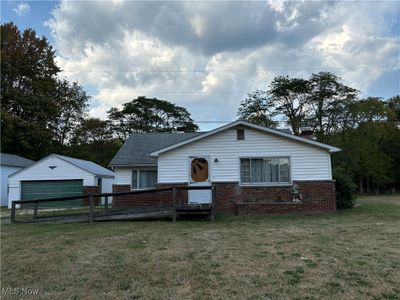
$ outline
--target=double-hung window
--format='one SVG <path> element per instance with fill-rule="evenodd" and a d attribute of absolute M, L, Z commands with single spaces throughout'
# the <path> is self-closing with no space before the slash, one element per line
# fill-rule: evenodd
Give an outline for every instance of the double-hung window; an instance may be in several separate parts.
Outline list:
<path fill-rule="evenodd" d="M 136 190 L 137 189 L 149 189 L 154 188 L 156 187 L 157 179 L 157 170 L 133 170 L 132 173 L 132 189 Z"/>
<path fill-rule="evenodd" d="M 290 184 L 290 162 L 289 157 L 265 157 L 261 158 L 240 158 L 240 170 L 241 184 L 252 184 L 256 185 L 267 184 Z"/>

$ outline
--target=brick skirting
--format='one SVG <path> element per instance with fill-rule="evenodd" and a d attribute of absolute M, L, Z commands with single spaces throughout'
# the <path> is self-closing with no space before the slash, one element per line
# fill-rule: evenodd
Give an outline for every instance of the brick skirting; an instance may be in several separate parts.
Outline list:
<path fill-rule="evenodd" d="M 303 197 L 303 203 L 299 204 L 295 204 L 291 202 L 292 198 L 291 191 L 292 186 L 273 187 L 267 186 L 241 186 L 236 182 L 224 182 L 212 183 L 216 190 L 217 213 L 241 214 L 246 213 L 278 213 L 278 214 L 298 212 L 336 212 L 336 204 L 335 181 L 329 180 L 323 181 L 295 181 L 294 184 L 297 184 Z M 117 207 L 138 206 L 145 206 L 172 205 L 172 191 L 166 191 L 164 192 L 153 193 L 138 195 L 117 196 L 113 198 L 113 205 Z M 187 203 L 187 191 L 179 191 L 177 195 L 177 202 Z M 113 192 L 121 192 L 130 190 L 130 185 L 113 185 Z M 186 182 L 175 184 L 158 184 L 157 188 L 187 186 Z"/>
<path fill-rule="evenodd" d="M 100 194 L 101 193 L 100 188 L 99 186 L 85 186 L 84 185 L 83 190 L 84 195 L 96 194 Z M 89 198 L 84 198 L 83 201 L 83 206 L 88 206 L 90 205 L 89 200 Z M 99 205 L 100 201 L 100 199 L 98 198 L 94 198 L 94 205 L 97 206 Z"/>

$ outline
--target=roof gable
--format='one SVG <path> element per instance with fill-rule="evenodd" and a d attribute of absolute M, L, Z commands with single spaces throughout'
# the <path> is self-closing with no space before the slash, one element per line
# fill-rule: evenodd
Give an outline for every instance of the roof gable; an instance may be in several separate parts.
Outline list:
<path fill-rule="evenodd" d="M 53 154 L 53 155 L 70 163 L 93 174 L 99 176 L 110 177 L 114 177 L 114 172 L 103 167 L 91 161 L 79 159 L 61 155 Z"/>
<path fill-rule="evenodd" d="M 169 146 L 204 134 L 200 132 L 196 132 L 192 133 L 133 133 L 128 138 L 110 163 L 110 165 L 114 167 L 131 166 L 152 166 L 157 165 L 157 159 L 151 156 L 151 153 L 158 150 Z"/>
<path fill-rule="evenodd" d="M 151 155 L 156 157 L 158 155 L 171 150 L 208 137 L 228 129 L 238 126 L 244 126 L 259 130 L 264 132 L 269 133 L 299 142 L 324 149 L 330 152 L 337 152 L 341 150 L 336 147 L 325 144 L 309 139 L 290 134 L 279 130 L 273 129 L 258 125 L 243 121 L 236 121 L 221 127 L 217 128 L 202 135 L 194 137 L 158 150 L 151 153 Z"/>
<path fill-rule="evenodd" d="M 51 157 L 55 157 L 86 171 L 96 176 L 103 177 L 108 177 L 112 178 L 115 176 L 113 172 L 93 162 L 85 160 L 78 159 L 61 155 L 56 154 L 52 154 L 48 156 L 17 172 L 10 175 L 10 178 L 27 170 L 41 163 L 42 163 Z"/>
<path fill-rule="evenodd" d="M 1 158 L 1 165 L 15 166 L 20 167 L 26 167 L 31 165 L 35 163 L 35 161 L 16 155 L 12 154 L 2 153 L 0 154 Z"/>

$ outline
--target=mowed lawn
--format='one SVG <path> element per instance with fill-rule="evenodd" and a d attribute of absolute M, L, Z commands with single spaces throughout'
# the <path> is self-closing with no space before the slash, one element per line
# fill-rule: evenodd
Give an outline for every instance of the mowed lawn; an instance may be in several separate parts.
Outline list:
<path fill-rule="evenodd" d="M 387 196 L 360 198 L 358 207 L 335 214 L 276 216 L 219 217 L 216 222 L 202 221 L 177 221 L 115 222 L 68 224 L 3 225 L 1 229 L 1 288 L 38 288 L 38 297 L 46 299 L 219 299 L 400 299 L 400 197 Z M 2 299 L 13 298 L 3 294 Z"/>

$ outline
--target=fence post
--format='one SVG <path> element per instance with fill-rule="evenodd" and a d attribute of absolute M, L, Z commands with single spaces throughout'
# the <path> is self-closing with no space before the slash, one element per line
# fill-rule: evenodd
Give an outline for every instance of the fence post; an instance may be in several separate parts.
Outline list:
<path fill-rule="evenodd" d="M 108 211 L 108 196 L 106 196 L 104 197 L 105 201 L 105 207 L 104 205 L 105 211 Z"/>
<path fill-rule="evenodd" d="M 40 203 L 36 202 L 34 204 L 34 208 L 33 219 L 36 219 L 37 218 L 38 210 L 38 204 Z"/>
<path fill-rule="evenodd" d="M 174 187 L 172 191 L 173 209 L 173 222 L 176 222 L 176 188 Z"/>
<path fill-rule="evenodd" d="M 94 203 L 93 194 L 90 194 L 89 198 L 90 208 L 90 212 L 89 219 L 90 223 L 93 223 L 94 219 Z"/>
<path fill-rule="evenodd" d="M 211 220 L 213 221 L 215 220 L 216 210 L 216 195 L 215 186 L 213 186 L 211 187 L 212 191 L 212 203 Z"/>
<path fill-rule="evenodd" d="M 11 216 L 11 223 L 15 223 L 16 207 L 16 205 L 14 201 L 12 201 Z"/>

